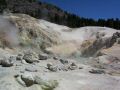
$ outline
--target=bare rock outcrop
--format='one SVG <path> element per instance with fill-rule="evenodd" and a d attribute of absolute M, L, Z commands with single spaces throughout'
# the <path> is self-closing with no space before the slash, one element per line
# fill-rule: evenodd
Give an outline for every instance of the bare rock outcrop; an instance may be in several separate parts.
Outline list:
<path fill-rule="evenodd" d="M 82 44 L 83 47 L 81 47 L 81 56 L 83 56 L 87 57 L 95 55 L 97 52 L 103 48 L 108 48 L 112 47 L 116 42 L 118 37 L 119 38 L 120 37 L 120 33 L 119 32 L 115 32 L 117 33 L 114 33 L 112 37 L 106 38 L 101 38 L 91 41 L 93 42 L 89 41 L 84 42 L 86 43 L 87 42 L 91 42 L 86 44 L 89 44 L 85 46 L 83 42 L 83 46 Z"/>
<path fill-rule="evenodd" d="M 24 14 L 13 14 L 5 16 L 4 17 L 4 18 L 14 25 L 18 30 L 16 30 L 16 34 L 18 41 L 19 46 L 26 47 L 26 46 L 28 47 L 32 47 L 41 49 L 45 49 L 47 47 L 51 46 L 51 45 L 60 43 L 59 35 L 54 31 L 51 31 L 43 29 L 40 25 L 39 20 L 32 17 L 28 15 Z"/>

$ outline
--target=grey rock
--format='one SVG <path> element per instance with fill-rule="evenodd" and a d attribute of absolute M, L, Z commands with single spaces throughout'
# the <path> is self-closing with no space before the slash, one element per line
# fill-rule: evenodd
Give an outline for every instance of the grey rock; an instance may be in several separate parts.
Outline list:
<path fill-rule="evenodd" d="M 32 86 L 34 83 L 34 78 L 32 74 L 28 73 L 23 73 L 25 74 L 21 75 L 21 78 L 25 83 L 27 87 Z"/>
<path fill-rule="evenodd" d="M 26 87 L 26 85 L 24 81 L 22 80 L 20 76 L 17 76 L 15 77 L 17 82 L 21 85 L 25 87 Z"/>
<path fill-rule="evenodd" d="M 35 84 L 43 85 L 45 82 L 43 79 L 38 76 L 35 76 L 34 79 Z"/>
<path fill-rule="evenodd" d="M 16 58 L 16 60 L 22 60 L 23 59 L 23 55 L 22 54 L 18 54 Z"/>
<path fill-rule="evenodd" d="M 93 70 L 89 71 L 90 73 L 95 74 L 105 74 L 105 71 L 103 70 L 97 70 L 91 69 Z"/>
<path fill-rule="evenodd" d="M 68 64 L 69 63 L 68 60 L 62 59 L 60 59 L 60 62 L 63 64 Z"/>
<path fill-rule="evenodd" d="M 13 59 L 3 58 L 1 59 L 0 60 L 0 65 L 2 65 L 4 67 L 9 67 L 13 66 L 14 62 L 11 60 Z"/>
<path fill-rule="evenodd" d="M 36 53 L 34 52 L 28 52 L 24 54 L 23 59 L 26 60 L 27 63 L 32 63 L 37 61 L 38 59 L 38 57 Z"/>
<path fill-rule="evenodd" d="M 50 80 L 45 78 L 41 76 L 35 76 L 37 75 L 33 76 L 32 74 L 28 73 L 25 73 L 21 75 L 17 75 L 13 76 L 15 77 L 17 82 L 21 85 L 25 87 L 30 87 L 35 85 L 33 84 L 37 84 L 41 86 L 40 87 L 43 89 L 41 90 L 54 90 L 58 85 L 58 81 L 56 80 Z"/>
<path fill-rule="evenodd" d="M 9 61 L 14 61 L 15 63 L 16 59 L 16 56 L 11 56 L 7 59 L 9 59 Z"/>
<path fill-rule="evenodd" d="M 58 70 L 58 68 L 57 67 L 52 65 L 53 64 L 48 63 L 50 64 L 47 64 L 47 69 L 48 69 L 53 72 L 57 72 Z"/>
<path fill-rule="evenodd" d="M 58 68 L 60 72 L 61 70 L 64 71 L 69 71 L 69 67 L 67 66 L 62 66 Z"/>
<path fill-rule="evenodd" d="M 41 77 L 35 76 L 34 80 L 35 78 L 35 83 L 41 85 L 42 89 L 45 90 L 54 90 L 58 85 L 58 84 L 57 80 L 45 80 L 45 79 Z"/>
<path fill-rule="evenodd" d="M 47 64 L 47 68 L 49 68 L 53 65 L 50 63 L 49 63 Z"/>
<path fill-rule="evenodd" d="M 79 67 L 79 69 L 83 69 L 83 67 Z"/>
<path fill-rule="evenodd" d="M 119 62 L 120 60 L 116 57 L 108 55 L 102 55 L 104 56 L 100 56 L 95 59 L 97 59 L 99 63 L 104 64 L 109 64 L 115 62 Z"/>
<path fill-rule="evenodd" d="M 24 64 L 29 64 L 24 60 L 25 59 L 21 60 L 21 63 Z"/>
<path fill-rule="evenodd" d="M 58 57 L 53 57 L 54 60 L 58 60 Z"/>
<path fill-rule="evenodd" d="M 70 64 L 69 68 L 70 70 L 74 70 L 78 68 L 78 67 L 75 63 L 71 63 L 73 64 Z"/>
<path fill-rule="evenodd" d="M 38 58 L 39 56 L 39 60 L 47 60 L 48 59 L 48 55 L 46 54 L 39 54 Z"/>
<path fill-rule="evenodd" d="M 53 65 L 49 63 L 48 65 L 47 63 L 47 69 L 53 72 L 61 71 L 65 71 L 74 70 L 78 68 L 78 66 L 72 64 L 68 65 L 69 64 L 65 65 L 63 64 Z"/>
<path fill-rule="evenodd" d="M 57 80 L 50 80 L 46 82 L 42 85 L 41 86 L 43 90 L 54 90 L 58 85 L 58 84 Z"/>
<path fill-rule="evenodd" d="M 116 44 L 117 38 L 120 38 L 120 33 L 117 32 L 113 34 L 113 36 L 105 38 L 99 38 L 94 41 L 91 43 L 89 43 L 91 44 L 86 47 L 83 47 L 81 51 L 81 56 L 88 57 L 95 55 L 96 53 L 104 47 L 105 48 L 109 48 L 113 46 L 114 44 L 115 42 Z"/>
<path fill-rule="evenodd" d="M 37 72 L 38 70 L 36 68 L 32 67 L 27 67 L 26 66 L 25 71 L 33 72 Z"/>

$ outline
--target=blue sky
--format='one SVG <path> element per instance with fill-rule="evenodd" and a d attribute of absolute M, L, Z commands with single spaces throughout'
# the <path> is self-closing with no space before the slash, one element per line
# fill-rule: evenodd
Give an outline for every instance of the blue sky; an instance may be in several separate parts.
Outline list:
<path fill-rule="evenodd" d="M 40 0 L 43 1 L 48 2 L 57 6 L 58 6 L 63 9 L 67 11 L 78 15 L 84 17 L 97 19 L 100 18 L 106 18 L 104 19 L 111 18 L 120 18 L 120 0 Z"/>

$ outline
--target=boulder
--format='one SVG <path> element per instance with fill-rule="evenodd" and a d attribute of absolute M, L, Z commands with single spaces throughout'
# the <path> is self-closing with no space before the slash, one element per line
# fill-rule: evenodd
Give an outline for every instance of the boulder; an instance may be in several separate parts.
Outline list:
<path fill-rule="evenodd" d="M 38 76 L 35 76 L 34 79 L 35 84 L 43 85 L 45 82 L 43 79 Z"/>
<path fill-rule="evenodd" d="M 58 84 L 57 80 L 50 80 L 46 82 L 42 85 L 41 86 L 43 90 L 54 90 L 58 85 Z"/>
<path fill-rule="evenodd" d="M 29 64 L 24 60 L 25 59 L 21 60 L 21 63 L 24 64 Z"/>
<path fill-rule="evenodd" d="M 47 60 L 48 59 L 48 55 L 46 54 L 39 54 L 38 58 L 39 56 L 39 60 Z"/>
<path fill-rule="evenodd" d="M 53 72 L 61 71 L 65 71 L 74 70 L 79 68 L 75 63 L 67 64 L 63 64 L 53 65 L 50 63 L 48 64 L 47 65 L 47 69 Z M 81 67 L 81 69 L 82 69 L 82 68 Z"/>
<path fill-rule="evenodd" d="M 9 61 L 11 61 L 15 62 L 16 60 L 16 56 L 11 56 L 7 59 L 9 59 Z"/>
<path fill-rule="evenodd" d="M 7 58 L 4 58 L 0 59 L 0 65 L 2 65 L 4 67 L 9 67 L 13 66 L 14 63 L 12 59 L 10 58 L 11 59 Z"/>
<path fill-rule="evenodd" d="M 39 90 L 54 90 L 58 85 L 58 81 L 56 80 L 51 80 L 47 79 L 44 77 L 35 75 L 34 77 L 33 75 L 29 73 L 25 73 L 22 75 L 17 75 L 13 76 L 15 77 L 17 82 L 23 86 L 26 87 L 31 87 L 35 85 L 36 84 L 40 85 L 41 89 Z"/>
<path fill-rule="evenodd" d="M 23 81 L 19 75 L 17 76 L 15 76 L 17 82 L 21 85 L 25 87 L 26 87 L 26 85 L 24 81 Z"/>
<path fill-rule="evenodd" d="M 79 67 L 79 69 L 83 69 L 83 67 Z"/>
<path fill-rule="evenodd" d="M 23 57 L 24 61 L 25 59 L 27 63 L 32 63 L 37 61 L 38 59 L 38 57 L 36 53 L 34 52 L 30 52 L 32 51 L 25 53 Z"/>
<path fill-rule="evenodd" d="M 45 80 L 45 79 L 41 77 L 35 76 L 34 80 L 35 78 L 35 84 L 37 84 L 41 85 L 42 89 L 45 90 L 54 90 L 58 85 L 58 84 L 57 80 Z"/>
<path fill-rule="evenodd" d="M 48 69 L 53 72 L 57 72 L 58 70 L 57 66 L 53 66 L 50 62 L 48 65 L 47 63 L 47 69 Z"/>
<path fill-rule="evenodd" d="M 49 67 L 53 66 L 52 63 L 48 63 L 47 66 L 47 68 L 51 68 Z"/>
<path fill-rule="evenodd" d="M 34 78 L 32 74 L 28 73 L 23 73 L 25 74 L 21 75 L 21 78 L 25 83 L 27 87 L 32 86 L 34 83 Z"/>
<path fill-rule="evenodd" d="M 22 54 L 18 54 L 16 58 L 16 60 L 22 60 L 23 59 L 23 55 Z"/>

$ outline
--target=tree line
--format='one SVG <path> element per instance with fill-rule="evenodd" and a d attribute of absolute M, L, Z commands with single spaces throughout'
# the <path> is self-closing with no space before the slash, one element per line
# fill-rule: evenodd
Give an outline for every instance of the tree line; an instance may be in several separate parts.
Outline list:
<path fill-rule="evenodd" d="M 8 9 L 13 13 L 22 13 L 27 14 L 39 19 L 44 19 L 51 22 L 59 24 L 68 26 L 74 28 L 86 26 L 98 26 L 114 28 L 120 30 L 120 20 L 119 18 L 103 19 L 93 20 L 95 19 L 81 17 L 74 14 L 69 13 L 66 11 L 65 11 L 54 5 L 43 2 L 39 0 L 40 1 L 36 0 L 0 0 L 0 10 L 1 14 L 4 10 L 4 9 Z"/>

